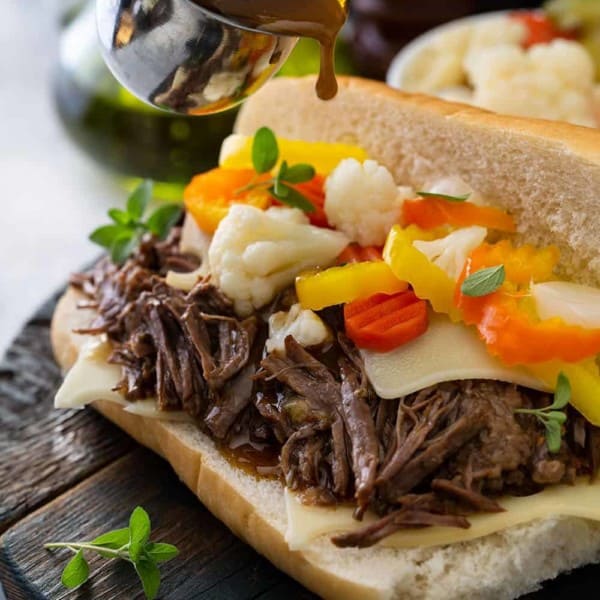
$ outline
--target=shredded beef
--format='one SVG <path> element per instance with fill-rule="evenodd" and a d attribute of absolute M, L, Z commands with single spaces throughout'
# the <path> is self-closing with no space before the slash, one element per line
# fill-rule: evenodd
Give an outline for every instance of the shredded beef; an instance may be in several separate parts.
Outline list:
<path fill-rule="evenodd" d="M 336 335 L 334 341 L 315 348 L 304 348 L 290 335 L 285 340 L 285 351 L 265 352 L 268 316 L 275 311 L 289 308 L 296 300 L 292 289 L 282 292 L 270 307 L 244 320 L 234 314 L 232 303 L 207 279 L 201 281 L 188 293 L 167 286 L 164 277 L 169 270 L 190 271 L 198 268 L 197 258 L 179 252 L 179 230 L 175 230 L 164 242 L 146 236 L 137 252 L 120 267 L 102 259 L 90 272 L 72 277 L 72 283 L 88 297 L 81 305 L 97 309 L 97 318 L 81 333 L 106 334 L 113 347 L 109 361 L 122 367 L 122 377 L 116 388 L 130 401 L 156 396 L 160 410 L 185 410 L 228 454 L 260 475 L 279 477 L 307 503 L 328 505 L 355 502 L 355 518 L 360 521 L 368 508 L 378 518 L 353 532 L 336 536 L 332 541 L 339 546 L 367 547 L 399 530 L 410 527 L 440 526 L 469 527 L 469 513 L 502 511 L 501 494 L 531 494 L 552 483 L 572 483 L 579 474 L 595 475 L 600 466 L 600 431 L 570 407 L 559 453 L 549 453 L 542 425 L 533 415 L 514 413 L 517 408 L 539 408 L 551 404 L 551 396 L 505 383 L 473 380 L 444 383 L 392 400 L 378 398 L 369 382 L 360 352 L 344 334 L 341 307 L 327 308 L 319 314 Z"/>

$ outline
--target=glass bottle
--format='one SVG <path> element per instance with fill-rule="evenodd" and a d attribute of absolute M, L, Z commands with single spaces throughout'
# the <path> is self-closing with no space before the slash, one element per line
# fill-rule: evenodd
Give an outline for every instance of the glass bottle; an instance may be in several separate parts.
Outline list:
<path fill-rule="evenodd" d="M 91 0 L 65 22 L 60 36 L 59 62 L 54 81 L 54 95 L 57 111 L 69 135 L 85 152 L 102 165 L 124 176 L 150 178 L 155 181 L 157 194 L 165 198 L 179 198 L 183 187 L 193 175 L 216 166 L 221 142 L 232 130 L 236 114 L 235 110 L 204 117 L 191 117 L 164 112 L 144 104 L 133 96 L 118 83 L 105 65 L 98 49 L 94 4 Z"/>

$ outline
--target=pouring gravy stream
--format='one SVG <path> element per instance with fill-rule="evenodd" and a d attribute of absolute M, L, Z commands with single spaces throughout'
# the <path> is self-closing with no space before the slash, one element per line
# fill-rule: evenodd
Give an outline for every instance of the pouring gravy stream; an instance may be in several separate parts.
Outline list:
<path fill-rule="evenodd" d="M 278 35 L 305 37 L 315 39 L 321 46 L 321 66 L 316 88 L 318 97 L 327 101 L 335 96 L 338 88 L 335 75 L 334 60 L 335 41 L 346 20 L 345 0 L 191 0 L 200 6 L 244 27 Z"/>

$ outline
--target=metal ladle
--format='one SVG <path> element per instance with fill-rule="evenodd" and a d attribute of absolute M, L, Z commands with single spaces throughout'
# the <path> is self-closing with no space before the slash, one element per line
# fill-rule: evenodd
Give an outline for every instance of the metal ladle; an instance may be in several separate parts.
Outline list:
<path fill-rule="evenodd" d="M 189 0 L 97 0 L 96 4 L 99 38 L 104 59 L 119 82 L 141 100 L 162 109 L 185 114 L 208 114 L 228 109 L 241 102 L 271 78 L 285 61 L 298 38 L 271 35 L 241 27 L 200 7 Z"/>

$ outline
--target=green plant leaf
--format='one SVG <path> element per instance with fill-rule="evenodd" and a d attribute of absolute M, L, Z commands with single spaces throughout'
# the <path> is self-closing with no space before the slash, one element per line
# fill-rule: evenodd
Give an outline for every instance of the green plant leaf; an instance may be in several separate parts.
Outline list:
<path fill-rule="evenodd" d="M 478 297 L 487 295 L 494 292 L 504 283 L 505 277 L 505 271 L 504 264 L 492 267 L 482 269 L 473 273 L 462 282 L 461 291 L 464 295 L 472 297 Z"/>
<path fill-rule="evenodd" d="M 138 237 L 134 231 L 129 231 L 116 239 L 110 249 L 111 260 L 116 264 L 122 264 L 132 253 L 135 249 L 139 241 Z"/>
<path fill-rule="evenodd" d="M 145 549 L 144 549 L 149 558 L 155 562 L 165 562 L 174 558 L 180 553 L 176 546 L 166 543 L 151 543 L 146 544 Z"/>
<path fill-rule="evenodd" d="M 182 211 L 181 205 L 173 203 L 169 203 L 159 207 L 158 209 L 153 212 L 146 222 L 147 228 L 154 234 L 162 239 L 166 237 L 170 229 L 178 222 L 181 217 Z"/>
<path fill-rule="evenodd" d="M 126 226 L 132 223 L 129 213 L 120 209 L 116 208 L 111 208 L 108 212 L 109 217 L 117 224 Z"/>
<path fill-rule="evenodd" d="M 553 409 L 561 409 L 567 406 L 571 399 L 571 387 L 569 379 L 562 371 L 558 376 L 554 396 L 554 403 L 548 408 Z"/>
<path fill-rule="evenodd" d="M 546 416 L 546 418 L 554 421 L 558 423 L 559 424 L 563 424 L 567 421 L 567 416 L 564 412 L 560 411 L 548 411 L 550 412 L 546 412 L 542 413 Z"/>
<path fill-rule="evenodd" d="M 551 453 L 555 453 L 559 452 L 561 445 L 561 425 L 557 422 L 553 420 L 549 420 L 545 422 L 546 434 L 546 441 L 548 449 Z"/>
<path fill-rule="evenodd" d="M 82 550 L 79 550 L 71 559 L 67 564 L 62 572 L 61 581 L 65 587 L 71 589 L 77 587 L 85 582 L 89 576 L 89 567 L 87 562 L 83 555 Z"/>
<path fill-rule="evenodd" d="M 156 564 L 150 560 L 149 560 L 143 558 L 135 562 L 135 569 L 142 583 L 145 595 L 148 600 L 153 600 L 158 593 L 160 585 L 160 573 Z"/>
<path fill-rule="evenodd" d="M 93 545 L 103 546 L 112 549 L 118 549 L 128 544 L 130 535 L 129 528 L 121 528 L 123 529 L 114 530 L 101 535 L 90 542 Z"/>
<path fill-rule="evenodd" d="M 287 169 L 284 176 L 283 174 L 280 178 L 289 183 L 303 183 L 312 180 L 316 174 L 314 167 L 308 164 L 301 163 L 292 166 Z"/>
<path fill-rule="evenodd" d="M 98 228 L 90 234 L 89 239 L 93 242 L 103 247 L 110 249 L 117 239 L 125 233 L 129 231 L 128 229 L 120 225 L 106 225 Z"/>
<path fill-rule="evenodd" d="M 256 131 L 253 141 L 252 150 L 252 161 L 255 171 L 260 174 L 270 171 L 277 163 L 279 156 L 279 150 L 276 138 L 272 130 L 266 127 L 262 127 Z"/>
<path fill-rule="evenodd" d="M 289 206 L 300 209 L 308 213 L 312 213 L 316 210 L 313 204 L 299 192 L 293 188 L 279 181 L 279 191 L 284 192 L 278 195 L 274 185 L 268 191 L 275 197 L 283 203 Z"/>
<path fill-rule="evenodd" d="M 432 197 L 433 198 L 439 198 L 447 201 L 454 202 L 466 202 L 472 194 L 468 193 L 463 195 L 451 195 L 421 191 L 417 191 L 417 195 L 424 198 Z"/>
<path fill-rule="evenodd" d="M 273 188 L 273 193 L 275 197 L 284 202 L 289 195 L 289 190 L 292 188 L 285 186 L 279 177 L 275 177 Z"/>
<path fill-rule="evenodd" d="M 142 507 L 139 506 L 135 508 L 130 517 L 129 526 L 130 537 L 129 541 L 130 545 L 129 550 L 130 556 L 133 561 L 137 562 L 140 556 L 141 552 L 149 537 L 151 529 L 151 524 L 150 519 L 147 513 Z"/>
<path fill-rule="evenodd" d="M 126 209 L 131 219 L 136 221 L 141 219 L 152 197 L 153 187 L 153 182 L 150 180 L 145 180 L 140 183 L 130 195 L 128 199 Z"/>

